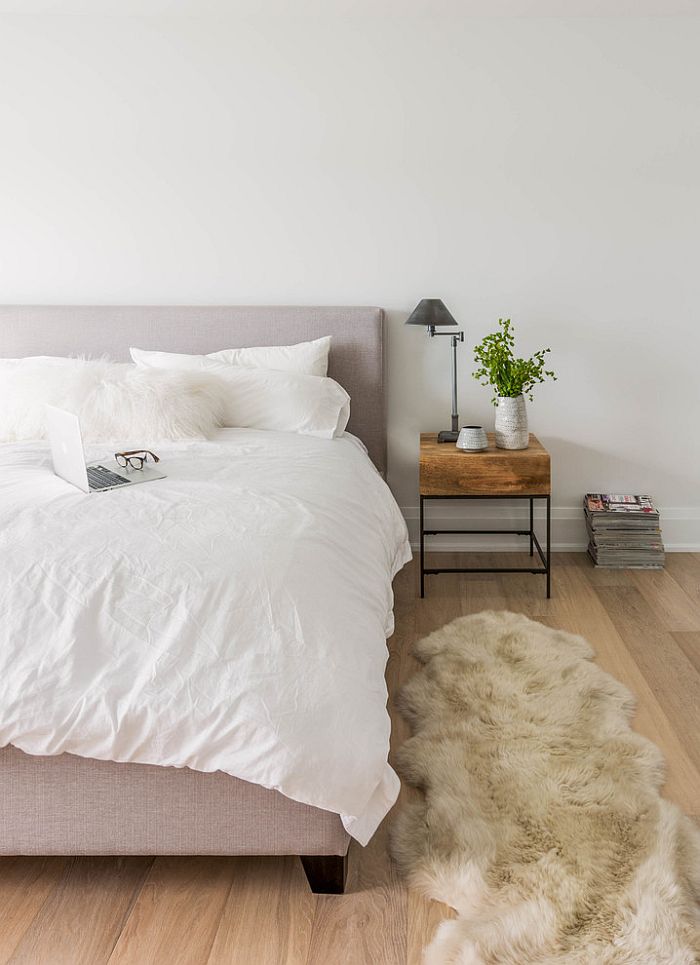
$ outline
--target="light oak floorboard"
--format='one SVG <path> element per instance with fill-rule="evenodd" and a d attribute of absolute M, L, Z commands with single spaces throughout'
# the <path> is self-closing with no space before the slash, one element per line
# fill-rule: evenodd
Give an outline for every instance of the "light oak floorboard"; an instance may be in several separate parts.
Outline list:
<path fill-rule="evenodd" d="M 222 912 L 207 965 L 296 965 L 307 960 L 317 899 L 309 890 L 300 861 L 294 856 L 282 858 L 241 857 L 233 860 L 232 868 L 233 876 L 230 890 Z"/>
<path fill-rule="evenodd" d="M 673 553 L 667 555 L 665 570 L 693 601 L 700 607 L 700 554 Z"/>
<path fill-rule="evenodd" d="M 69 861 L 65 858 L 23 857 L 6 857 L 0 859 L 0 963 L 5 964 L 17 947 L 22 937 L 39 913 L 46 900 L 56 887 Z"/>
<path fill-rule="evenodd" d="M 669 632 L 662 629 L 655 618 L 654 610 L 636 588 L 621 588 L 605 587 L 596 590 L 627 649 L 631 654 L 657 699 L 662 705 L 677 734 L 683 741 L 688 755 L 696 767 L 700 769 L 700 699 L 700 675 Z"/>
<path fill-rule="evenodd" d="M 109 960 L 110 965 L 203 965 L 207 962 L 233 881 L 236 858 L 204 857 L 160 857 L 155 860 Z"/>
<path fill-rule="evenodd" d="M 680 632 L 700 631 L 700 595 L 696 597 L 692 590 L 692 584 L 689 580 L 685 583 L 690 593 L 678 583 L 670 573 L 664 570 L 658 571 L 632 570 L 633 585 L 637 588 L 654 612 L 657 623 L 668 631 Z"/>
<path fill-rule="evenodd" d="M 352 844 L 347 895 L 312 896 L 297 858 L 33 859 L 0 859 L 0 960 L 36 965 L 166 965 L 419 965 L 423 949 L 441 921 L 452 914 L 448 908 L 405 888 L 387 856 L 390 815 L 366 850 Z M 396 695 L 418 665 L 410 650 L 416 640 L 459 616 L 487 609 L 512 609 L 549 625 L 582 634 L 593 644 L 599 664 L 628 686 L 638 699 L 634 727 L 661 747 L 669 766 L 664 794 L 697 818 L 700 811 L 700 555 L 670 554 L 665 572 L 596 570 L 584 554 L 554 555 L 552 600 L 545 600 L 544 577 L 527 574 L 442 575 L 426 577 L 426 599 L 418 599 L 418 568 L 414 561 L 394 581 L 396 632 L 388 643 L 387 685 L 393 722 L 391 758 L 410 732 L 396 709 Z M 529 565 L 526 553 L 434 554 L 435 565 L 456 566 Z M 405 787 L 400 802 L 417 793 Z"/>
<path fill-rule="evenodd" d="M 14 965 L 94 965 L 106 962 L 121 932 L 135 894 L 141 886 L 153 859 L 147 858 L 124 858 L 94 857 L 73 860 L 45 902 L 9 961 Z"/>
<path fill-rule="evenodd" d="M 688 659 L 693 665 L 698 673 L 700 673 L 700 632 L 673 632 L 673 637 L 676 642 Z M 698 738 L 700 741 L 700 734 Z"/>
<path fill-rule="evenodd" d="M 700 773 L 688 754 L 688 734 L 678 732 L 667 712 L 667 704 L 654 689 L 653 682 L 648 681 L 636 659 L 627 647 L 589 579 L 592 566 L 572 564 L 558 566 L 557 595 L 552 600 L 551 617 L 546 621 L 549 625 L 580 634 L 588 640 L 595 650 L 597 662 L 609 673 L 629 688 L 636 697 L 637 707 L 633 725 L 636 730 L 654 742 L 662 751 L 668 764 L 664 793 L 688 814 L 700 813 Z"/>

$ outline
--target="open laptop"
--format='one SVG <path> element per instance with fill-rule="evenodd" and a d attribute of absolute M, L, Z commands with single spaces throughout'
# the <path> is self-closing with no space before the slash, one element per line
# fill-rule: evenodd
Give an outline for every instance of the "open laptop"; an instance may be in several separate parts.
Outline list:
<path fill-rule="evenodd" d="M 48 435 L 51 448 L 54 473 L 86 493 L 113 489 L 163 478 L 165 474 L 146 465 L 140 470 L 124 470 L 114 462 L 86 464 L 79 419 L 75 414 L 50 405 L 46 405 Z"/>

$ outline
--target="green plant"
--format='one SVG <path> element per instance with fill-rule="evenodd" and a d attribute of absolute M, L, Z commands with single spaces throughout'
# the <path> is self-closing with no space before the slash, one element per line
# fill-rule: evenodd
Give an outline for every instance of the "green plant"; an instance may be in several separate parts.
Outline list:
<path fill-rule="evenodd" d="M 499 319 L 500 330 L 485 337 L 474 349 L 474 358 L 479 368 L 472 374 L 476 378 L 482 380 L 481 384 L 494 386 L 496 393 L 492 400 L 493 404 L 497 406 L 498 397 L 516 397 L 523 394 L 532 400 L 532 390 L 536 384 L 544 382 L 546 378 L 557 379 L 553 371 L 545 369 L 545 355 L 552 350 L 547 348 L 534 353 L 529 359 L 516 358 L 513 351 L 515 342 L 510 319 Z"/>

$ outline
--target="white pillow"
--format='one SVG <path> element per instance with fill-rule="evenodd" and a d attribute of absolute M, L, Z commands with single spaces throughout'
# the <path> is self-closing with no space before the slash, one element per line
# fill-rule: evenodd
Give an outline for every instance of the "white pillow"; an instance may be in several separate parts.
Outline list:
<path fill-rule="evenodd" d="M 331 336 L 327 336 L 315 340 L 287 346 L 267 346 L 229 349 L 207 354 L 207 358 L 233 365 L 255 368 L 269 369 L 323 377 L 327 375 Z M 157 363 L 163 356 L 172 362 L 168 367 L 175 368 L 180 367 L 177 360 L 185 360 L 203 356 L 193 356 L 184 354 L 155 352 L 131 348 L 131 356 L 134 362 L 145 367 L 154 363 L 154 367 L 164 367 Z"/>
<path fill-rule="evenodd" d="M 45 403 L 52 404 L 78 414 L 84 441 L 130 440 L 141 446 L 169 440 L 205 438 L 213 433 L 223 418 L 226 391 L 220 379 L 201 371 L 178 372 L 141 369 L 131 363 L 116 363 L 105 360 L 91 360 L 37 357 L 17 360 L 0 360 L 0 442 L 45 438 Z"/>
<path fill-rule="evenodd" d="M 275 370 L 231 365 L 205 356 L 188 356 L 165 353 L 148 353 L 148 367 L 169 367 L 174 365 L 177 370 L 191 370 L 208 373 L 218 376 L 227 389 L 224 425 L 301 433 L 326 438 L 338 437 L 345 429 L 350 415 L 350 398 L 346 391 L 332 379 Z M 141 366 L 140 353 L 132 351 L 133 356 Z"/>

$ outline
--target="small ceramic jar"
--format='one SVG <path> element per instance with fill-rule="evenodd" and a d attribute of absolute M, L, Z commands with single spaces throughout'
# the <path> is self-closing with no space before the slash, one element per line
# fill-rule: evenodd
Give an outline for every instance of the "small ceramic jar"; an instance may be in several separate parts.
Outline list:
<path fill-rule="evenodd" d="M 457 448 L 469 451 L 480 451 L 488 448 L 488 443 L 486 433 L 482 426 L 465 426 L 461 428 L 456 444 Z"/>

